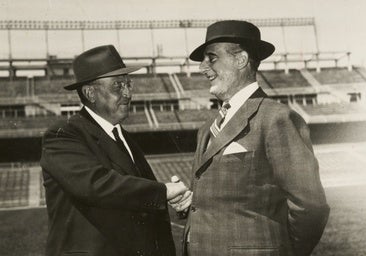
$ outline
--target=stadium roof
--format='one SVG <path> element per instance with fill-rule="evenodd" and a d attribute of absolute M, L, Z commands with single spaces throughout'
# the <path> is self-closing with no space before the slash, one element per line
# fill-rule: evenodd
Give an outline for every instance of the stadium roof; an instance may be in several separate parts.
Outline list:
<path fill-rule="evenodd" d="M 205 28 L 209 25 L 220 20 L 218 19 L 204 19 L 200 20 L 125 20 L 103 21 L 74 20 L 54 21 L 17 20 L 0 20 L 0 30 L 102 30 L 125 29 L 156 29 L 179 28 Z M 310 17 L 304 17 L 300 18 L 275 18 L 253 19 L 245 19 L 261 27 L 301 26 L 314 26 L 315 24 L 314 18 Z"/>

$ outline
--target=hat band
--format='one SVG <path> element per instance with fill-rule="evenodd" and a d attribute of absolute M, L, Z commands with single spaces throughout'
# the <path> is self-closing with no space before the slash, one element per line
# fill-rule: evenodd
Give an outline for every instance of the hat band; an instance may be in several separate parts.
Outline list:
<path fill-rule="evenodd" d="M 105 70 L 101 70 L 100 72 L 92 74 L 91 76 L 85 77 L 77 77 L 77 82 L 85 81 L 89 81 L 94 80 L 99 78 L 97 77 L 103 76 L 103 75 L 113 71 L 117 70 L 121 68 L 126 68 L 126 66 L 122 65 L 117 65 L 115 66 L 111 66 L 113 67 L 108 66 Z"/>

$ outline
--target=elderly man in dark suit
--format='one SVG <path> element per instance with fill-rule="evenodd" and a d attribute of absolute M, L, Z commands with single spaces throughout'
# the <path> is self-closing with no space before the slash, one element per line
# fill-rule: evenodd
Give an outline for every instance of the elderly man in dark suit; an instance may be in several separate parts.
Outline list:
<path fill-rule="evenodd" d="M 64 88 L 77 91 L 84 106 L 80 112 L 66 121 L 55 124 L 44 134 L 41 164 L 43 170 L 44 182 L 49 220 L 49 234 L 47 243 L 46 254 L 50 256 L 63 255 L 79 255 L 108 256 L 135 255 L 168 256 L 175 255 L 175 251 L 167 208 L 167 199 L 181 198 L 187 189 L 181 182 L 164 184 L 157 182 L 149 165 L 139 148 L 120 124 L 128 115 L 131 96 L 131 81 L 127 73 L 134 72 L 137 68 L 126 67 L 116 49 L 111 44 L 91 49 L 76 57 L 73 63 L 73 67 L 77 82 Z"/>
<path fill-rule="evenodd" d="M 212 256 L 233 255 L 280 256 L 309 255 L 320 239 L 328 218 L 329 210 L 319 176 L 317 160 L 314 155 L 308 129 L 303 119 L 287 106 L 269 99 L 256 82 L 256 74 L 260 61 L 274 53 L 274 45 L 261 40 L 259 28 L 245 21 L 220 21 L 209 26 L 206 35 L 206 42 L 194 50 L 190 56 L 192 60 L 201 62 L 200 69 L 211 82 L 210 92 L 223 102 L 219 115 L 213 120 L 208 121 L 198 132 L 198 144 L 193 165 L 192 183 L 193 197 L 185 230 L 184 241 L 185 254 L 196 256 L 208 255 Z M 178 204 L 173 206 L 180 211 L 185 207 L 180 208 Z"/>

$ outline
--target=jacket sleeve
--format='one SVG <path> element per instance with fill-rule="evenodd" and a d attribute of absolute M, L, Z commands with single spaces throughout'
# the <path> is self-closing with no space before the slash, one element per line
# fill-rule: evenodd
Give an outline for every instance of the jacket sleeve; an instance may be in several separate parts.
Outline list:
<path fill-rule="evenodd" d="M 63 191 L 74 199 L 86 205 L 93 207 L 117 209 L 123 208 L 132 210 L 151 211 L 162 210 L 166 209 L 166 187 L 163 183 L 130 175 L 124 175 L 115 170 L 106 168 L 98 161 L 98 157 L 91 151 L 82 137 L 76 130 L 67 125 L 55 129 L 51 129 L 45 133 L 43 140 L 41 163 L 43 170 L 50 175 L 52 179 L 56 181 Z M 49 181 L 45 180 L 45 184 Z"/>
<path fill-rule="evenodd" d="M 311 143 L 309 131 L 304 120 L 295 112 L 287 109 L 283 109 L 276 113 L 273 111 L 265 137 L 266 145 L 266 153 L 272 167 L 276 181 L 285 192 L 287 196 L 288 214 L 288 229 L 295 253 L 295 255 L 310 255 L 315 246 L 319 241 L 325 227 L 329 214 L 329 208 L 326 202 L 325 193 L 320 181 L 318 163 L 314 155 Z"/>

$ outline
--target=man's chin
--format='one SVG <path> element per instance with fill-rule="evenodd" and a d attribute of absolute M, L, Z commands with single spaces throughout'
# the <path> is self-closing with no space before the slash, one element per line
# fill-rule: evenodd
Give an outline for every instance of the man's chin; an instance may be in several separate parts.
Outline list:
<path fill-rule="evenodd" d="M 215 96 L 218 94 L 219 90 L 218 91 L 218 86 L 216 85 L 211 85 L 211 86 L 209 90 L 210 94 L 214 95 Z"/>

